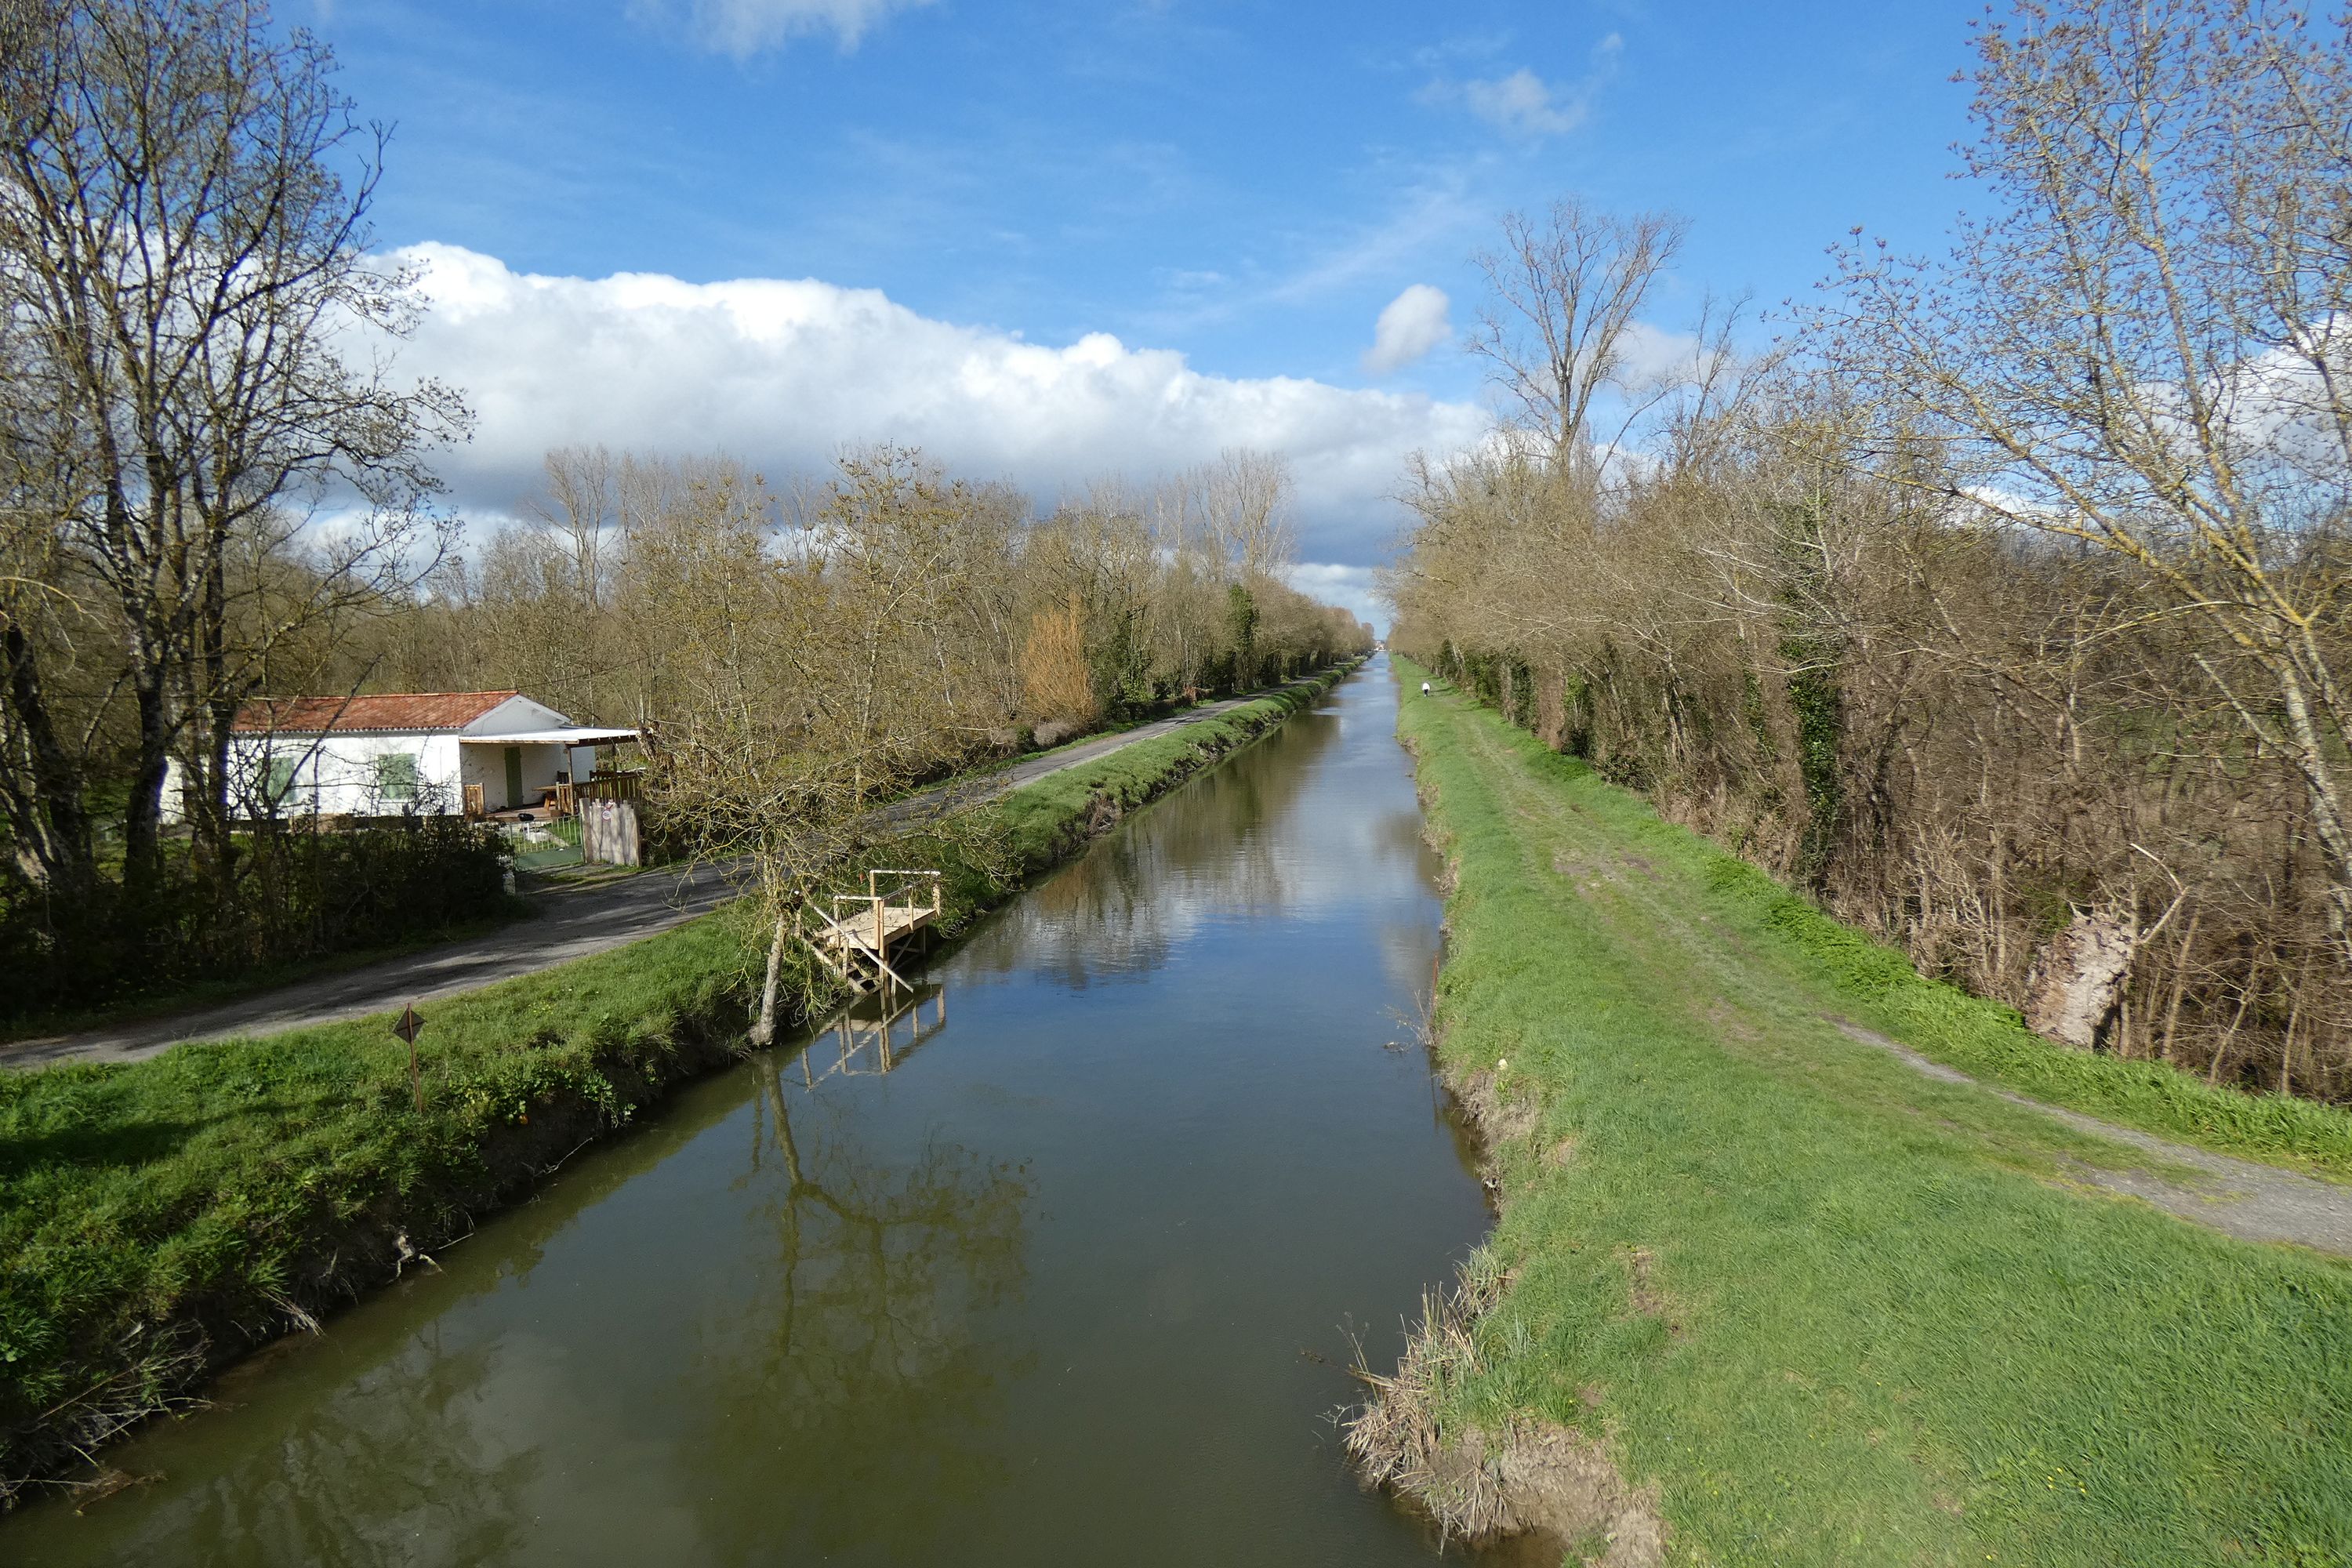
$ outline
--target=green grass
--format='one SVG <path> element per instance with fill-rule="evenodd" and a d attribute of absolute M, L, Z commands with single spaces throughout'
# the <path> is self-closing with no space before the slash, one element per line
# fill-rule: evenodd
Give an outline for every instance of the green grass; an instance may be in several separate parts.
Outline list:
<path fill-rule="evenodd" d="M 421 1118 L 413 1108 L 405 1049 L 381 1017 L 248 1039 L 184 1046 L 141 1063 L 71 1065 L 0 1077 L 0 1497 L 68 1457 L 57 1439 L 103 1426 L 104 1412 L 159 1405 L 193 1369 L 157 1356 L 152 1347 L 207 1342 L 216 1350 L 279 1331 L 296 1305 L 317 1308 L 382 1272 L 386 1237 L 403 1229 L 422 1247 L 451 1234 L 582 1136 L 625 1122 L 674 1083 L 726 1059 L 748 1022 L 754 963 L 764 949 L 730 908 L 635 944 L 452 998 L 431 1008 L 420 1046 L 427 1103 Z M 983 868 L 936 846 L 948 875 L 948 934 L 955 935 L 1025 879 L 1083 843 L 1102 800 L 1137 805 L 1313 700 L 1328 680 L 1303 685 L 1041 780 L 994 805 L 1001 853 Z"/>
<path fill-rule="evenodd" d="M 1825 1014 L 1861 1019 L 1946 1060 L 2103 1115 L 2342 1172 L 2341 1113 L 2212 1098 L 2033 1041 L 2005 1011 L 1917 980 L 1898 957 L 1833 925 L 1699 837 L 1660 822 L 1643 803 L 1456 698 L 1410 695 L 1401 721 L 1457 875 L 1437 1017 L 1448 1070 L 1493 1073 L 1527 1127 L 1495 1148 L 1507 1201 L 1484 1266 L 1508 1281 L 1475 1331 L 1479 1357 L 1439 1394 L 1447 1430 L 1549 1418 L 1600 1436 L 1635 1481 L 1655 1480 L 1678 1561 L 1726 1563 L 2352 1564 L 2352 1267 L 2289 1247 L 2245 1246 L 2070 1181 L 2074 1163 L 2126 1164 L 2129 1153 L 1976 1088 L 1936 1082 L 1834 1030 Z"/>

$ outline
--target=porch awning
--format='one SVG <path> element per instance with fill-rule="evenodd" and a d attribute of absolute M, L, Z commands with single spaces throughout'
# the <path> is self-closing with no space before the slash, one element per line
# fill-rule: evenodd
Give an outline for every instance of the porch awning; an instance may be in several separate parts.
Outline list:
<path fill-rule="evenodd" d="M 572 747 L 633 742 L 639 739 L 638 730 L 596 727 L 569 727 L 565 728 L 495 734 L 461 733 L 457 738 L 463 743 L 516 745 L 561 745 Z"/>

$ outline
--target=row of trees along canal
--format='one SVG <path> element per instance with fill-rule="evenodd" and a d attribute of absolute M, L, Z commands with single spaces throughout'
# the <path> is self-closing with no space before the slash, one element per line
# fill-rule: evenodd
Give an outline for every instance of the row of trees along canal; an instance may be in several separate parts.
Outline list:
<path fill-rule="evenodd" d="M 845 841 L 866 804 L 979 757 L 1205 693 L 1248 688 L 1367 643 L 1368 630 L 1287 589 L 1289 485 L 1279 460 L 1248 451 L 1142 489 L 1108 484 L 1043 516 L 1007 487 L 954 481 L 911 450 L 864 451 L 824 477 L 772 488 L 740 463 L 556 452 L 535 514 L 469 545 L 433 473 L 433 454 L 471 423 L 460 389 L 402 379 L 390 353 L 425 309 L 410 274 L 369 249 L 383 138 L 335 88 L 331 51 L 247 0 L 0 0 L 0 1012 L 94 1000 L 392 938 L 478 912 L 499 897 L 496 849 L 479 832 L 446 824 L 331 836 L 257 819 L 226 765 L 231 721 L 256 694 L 523 688 L 580 719 L 644 726 L 652 742 L 655 810 L 698 847 L 793 856 Z M 190 780 L 186 834 L 167 830 L 162 806 L 167 758 Z"/>
<path fill-rule="evenodd" d="M 1653 332 L 1638 320 L 1685 233 L 1670 216 L 1611 216 L 1573 202 L 1505 225 L 1478 351 L 1519 417 L 1489 447 L 1418 468 L 1411 549 L 1392 575 L 1398 641 L 1519 721 L 1911 952 L 1921 967 L 2018 1004 L 2046 1034 L 2236 1084 L 2340 1100 L 2352 1092 L 2352 851 L 2344 666 L 2352 494 L 2352 37 L 2252 0 L 2075 3 L 1978 30 L 1966 174 L 1979 189 L 1944 257 L 1909 260 L 1854 234 L 1815 306 L 1786 312 L 1768 350 L 1743 349 L 1737 311 L 1707 308 L 1687 338 Z"/>

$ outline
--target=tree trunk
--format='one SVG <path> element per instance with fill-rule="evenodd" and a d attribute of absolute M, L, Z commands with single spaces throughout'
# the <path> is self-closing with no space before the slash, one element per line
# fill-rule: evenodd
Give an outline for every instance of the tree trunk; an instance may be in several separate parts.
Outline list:
<path fill-rule="evenodd" d="M 2029 1026 L 2049 1037 L 2084 1049 L 2093 1047 L 2102 1027 L 2115 1010 L 2137 943 L 2137 922 L 2126 910 L 2077 910 L 2070 926 L 2045 948 L 2030 980 L 2025 1016 Z"/>
<path fill-rule="evenodd" d="M 29 843 L 43 880 L 55 897 L 79 898 L 91 887 L 96 877 L 90 823 L 86 808 L 79 768 L 59 740 L 40 684 L 36 654 L 21 627 L 11 621 L 0 636 L 0 655 L 5 655 L 8 679 L 6 700 L 28 745 L 35 821 L 16 825 L 20 841 Z"/>
<path fill-rule="evenodd" d="M 134 902 L 158 889 L 162 884 L 161 806 L 169 748 L 168 695 L 161 665 L 142 663 L 135 671 L 134 685 L 138 722 L 135 761 L 124 817 L 124 888 Z"/>
<path fill-rule="evenodd" d="M 788 934 L 786 921 L 780 915 L 767 959 L 760 1011 L 750 1034 L 750 1041 L 756 1047 L 765 1049 L 774 1043 L 782 966 L 786 949 Z"/>

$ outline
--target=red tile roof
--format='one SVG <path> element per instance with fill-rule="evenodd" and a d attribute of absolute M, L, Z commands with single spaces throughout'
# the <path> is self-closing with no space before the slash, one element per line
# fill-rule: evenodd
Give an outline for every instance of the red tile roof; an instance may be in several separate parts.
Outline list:
<path fill-rule="evenodd" d="M 460 730 L 520 693 L 515 690 L 451 693 L 410 693 L 258 700 L 243 707 L 233 727 L 238 731 L 313 734 L 347 731 L 374 732 Z"/>

